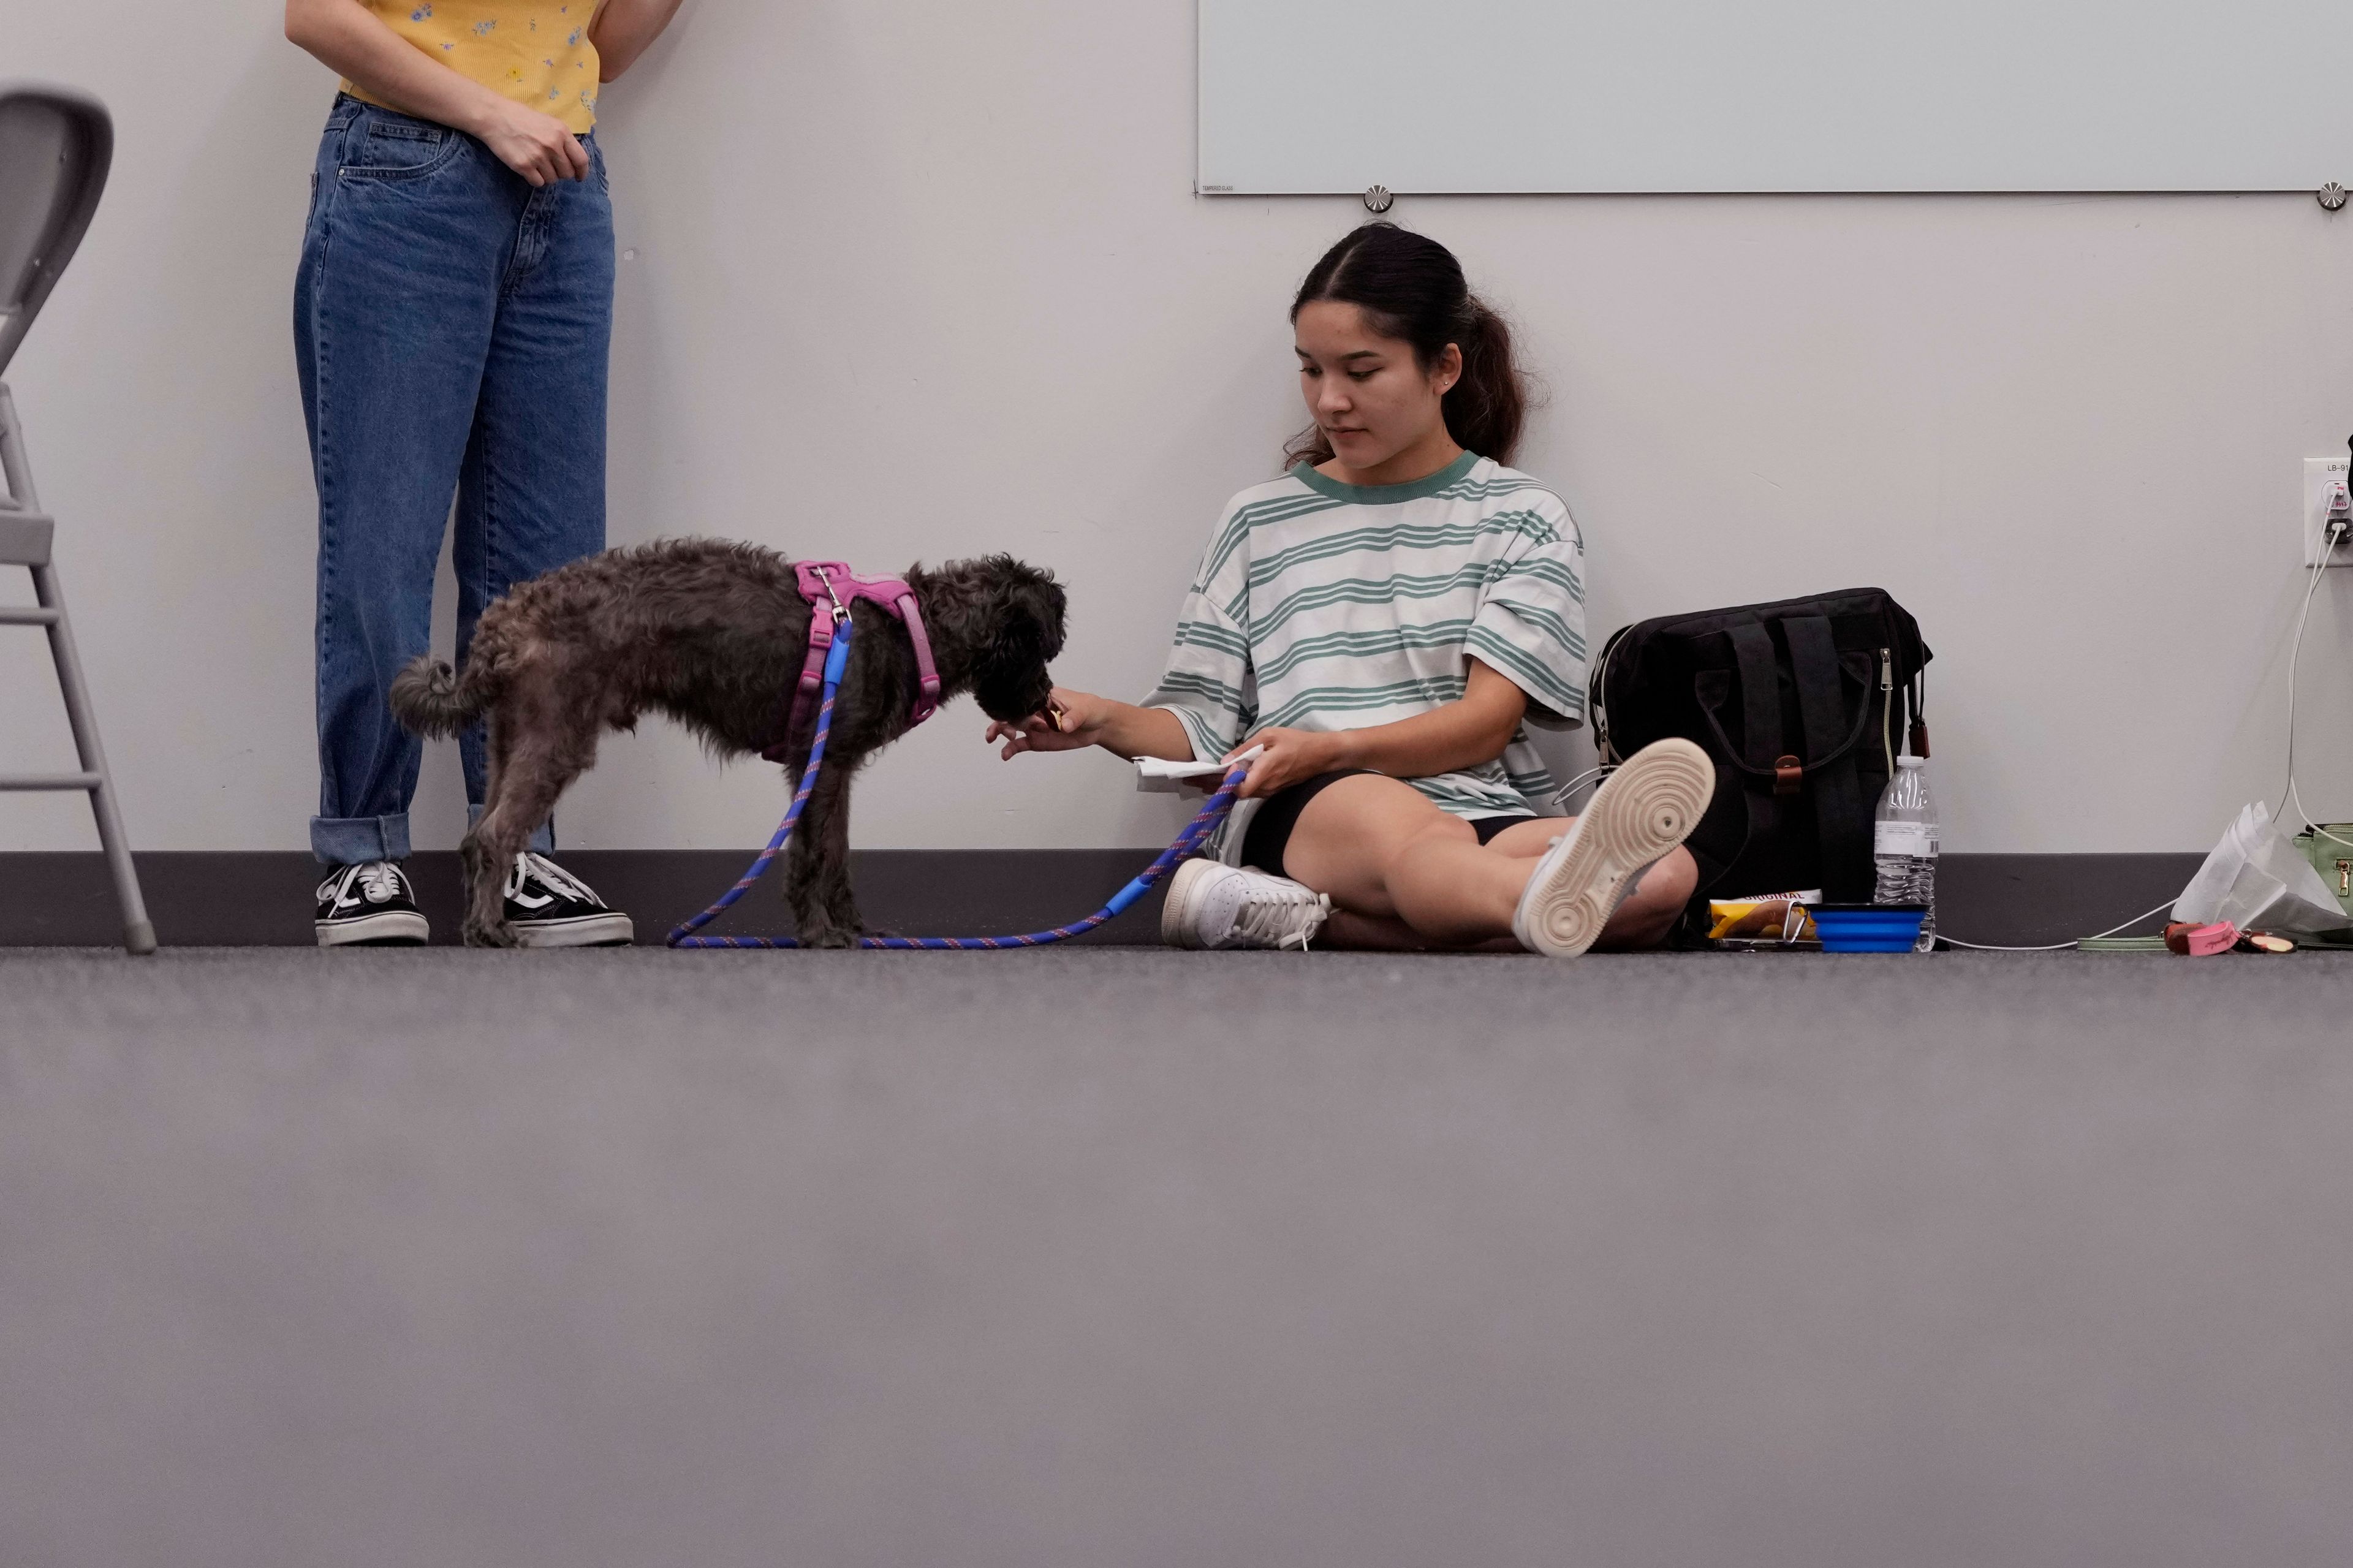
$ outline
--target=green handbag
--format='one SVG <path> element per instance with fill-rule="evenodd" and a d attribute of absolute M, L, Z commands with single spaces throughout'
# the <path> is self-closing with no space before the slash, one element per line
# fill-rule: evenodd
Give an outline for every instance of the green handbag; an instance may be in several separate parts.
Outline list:
<path fill-rule="evenodd" d="M 2294 837 L 2295 847 L 2310 861 L 2349 916 L 2353 916 L 2353 823 L 2325 824 Z"/>

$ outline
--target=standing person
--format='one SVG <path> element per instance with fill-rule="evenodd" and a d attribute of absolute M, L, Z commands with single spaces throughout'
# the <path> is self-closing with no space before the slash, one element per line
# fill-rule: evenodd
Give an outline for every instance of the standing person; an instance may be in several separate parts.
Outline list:
<path fill-rule="evenodd" d="M 1193 948 L 1306 946 L 1430 949 L 1515 945 L 1556 956 L 1663 942 L 1696 887 L 1696 867 L 1682 845 L 1711 797 L 1715 773 L 1700 748 L 1671 739 L 1630 758 L 1577 819 L 1547 815 L 1554 783 L 1527 740 L 1523 721 L 1566 728 L 1583 721 L 1587 689 L 1582 539 L 1559 496 L 1510 467 L 1524 417 L 1523 384 L 1505 323 L 1469 292 L 1460 264 L 1441 244 L 1386 224 L 1366 224 L 1342 239 L 1310 271 L 1291 309 L 1303 394 L 1314 422 L 1291 447 L 1289 473 L 1229 501 L 1185 602 L 1166 675 L 1143 707 L 1058 688 L 1056 714 L 989 729 L 1006 756 L 1099 744 L 1124 757 L 1224 758 L 1261 747 L 1225 834 L 1223 860 L 1188 860 L 1170 883 L 1163 938 Z"/>
<path fill-rule="evenodd" d="M 315 930 L 321 945 L 424 942 L 428 932 L 401 868 L 422 746 L 392 721 L 385 696 L 396 672 L 427 647 L 434 572 L 454 496 L 459 659 L 485 605 L 514 584 L 604 547 L 607 361 L 615 268 L 606 163 L 593 130 L 600 85 L 619 76 L 668 25 L 681 0 L 287 0 L 286 36 L 344 78 L 319 149 L 295 295 L 295 346 L 320 504 L 316 691 L 322 798 L 310 832 L 315 858 L 334 869 L 318 889 Z M 507 916 L 526 947 L 627 943 L 632 923 L 552 861 L 552 826 L 543 826 L 507 878 Z M 467 796 L 479 810 L 489 764 L 479 730 L 460 741 Z"/>

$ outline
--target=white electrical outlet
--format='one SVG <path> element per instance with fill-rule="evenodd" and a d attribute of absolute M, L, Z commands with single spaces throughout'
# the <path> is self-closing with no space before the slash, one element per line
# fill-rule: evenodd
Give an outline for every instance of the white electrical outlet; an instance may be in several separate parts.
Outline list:
<path fill-rule="evenodd" d="M 2302 559 L 2306 568 L 2318 564 L 2327 531 L 2328 504 L 2332 487 L 2348 484 L 2348 458 L 2310 458 L 2305 459 L 2304 504 L 2301 522 Z M 2334 550 L 2328 562 L 2329 566 L 2353 566 L 2353 539 Z"/>

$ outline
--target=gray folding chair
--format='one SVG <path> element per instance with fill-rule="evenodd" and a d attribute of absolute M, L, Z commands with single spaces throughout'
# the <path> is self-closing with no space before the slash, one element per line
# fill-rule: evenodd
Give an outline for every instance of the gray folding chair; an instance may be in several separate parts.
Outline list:
<path fill-rule="evenodd" d="M 89 227 L 106 180 L 114 142 L 110 115 L 98 100 L 70 89 L 27 84 L 0 84 L 0 373 L 4 373 L 15 351 Z M 0 773 L 0 792 L 78 791 L 88 793 L 121 908 L 125 946 L 132 953 L 151 953 L 157 944 L 142 897 L 52 558 L 53 521 L 41 511 L 8 388 L 0 381 L 0 564 L 29 567 L 38 607 L 0 606 L 0 625 L 45 627 L 79 759 L 80 772 L 57 774 Z"/>

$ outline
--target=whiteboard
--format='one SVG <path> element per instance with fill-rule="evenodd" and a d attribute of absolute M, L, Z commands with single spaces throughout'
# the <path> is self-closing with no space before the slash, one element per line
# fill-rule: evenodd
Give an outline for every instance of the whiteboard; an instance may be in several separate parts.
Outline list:
<path fill-rule="evenodd" d="M 2353 35 L 2342 0 L 1199 0 L 1199 191 L 1205 194 L 1421 193 L 2316 191 L 2332 181 L 2353 184 Z"/>

